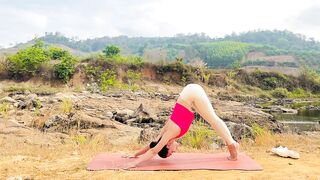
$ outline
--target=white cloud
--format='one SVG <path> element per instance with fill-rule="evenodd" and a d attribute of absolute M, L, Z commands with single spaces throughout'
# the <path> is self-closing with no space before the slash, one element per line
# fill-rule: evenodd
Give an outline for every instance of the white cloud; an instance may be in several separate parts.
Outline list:
<path fill-rule="evenodd" d="M 287 29 L 291 31 L 314 37 L 320 41 L 320 35 L 318 32 L 320 27 L 319 14 L 320 0 L 258 0 L 226 0 L 222 1 L 206 0 L 125 0 L 118 1 L 108 0 L 78 0 L 77 2 L 70 0 L 61 1 L 41 0 L 31 0 L 26 3 L 22 3 L 17 0 L 0 0 L 1 5 L 0 10 L 0 44 L 6 45 L 10 43 L 26 41 L 32 38 L 35 34 L 42 35 L 46 32 L 53 32 L 58 31 L 68 36 L 77 36 L 82 39 L 95 37 L 124 35 L 135 36 L 172 36 L 178 33 L 198 33 L 203 32 L 213 37 L 220 37 L 233 32 L 243 32 L 256 29 L 277 29 L 282 30 Z"/>

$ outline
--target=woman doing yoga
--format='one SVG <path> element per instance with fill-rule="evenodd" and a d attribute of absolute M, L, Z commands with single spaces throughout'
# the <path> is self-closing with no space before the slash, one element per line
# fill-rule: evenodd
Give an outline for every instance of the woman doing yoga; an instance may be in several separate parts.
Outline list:
<path fill-rule="evenodd" d="M 230 155 L 228 158 L 230 160 L 237 160 L 237 157 L 239 145 L 232 137 L 229 130 L 226 125 L 216 114 L 204 90 L 200 85 L 196 84 L 189 84 L 183 88 L 177 101 L 174 108 L 169 120 L 167 121 L 157 137 L 154 142 L 152 142 L 132 156 L 123 156 L 129 158 L 136 158 L 135 160 L 127 164 L 125 168 L 130 168 L 135 167 L 142 162 L 146 161 L 152 158 L 157 154 L 163 158 L 169 157 L 172 153 L 176 151 L 178 144 L 175 140 L 179 138 L 185 134 L 188 130 L 193 120 L 194 116 L 192 109 L 199 113 L 201 117 L 207 121 L 211 126 L 223 139 L 226 142 Z"/>

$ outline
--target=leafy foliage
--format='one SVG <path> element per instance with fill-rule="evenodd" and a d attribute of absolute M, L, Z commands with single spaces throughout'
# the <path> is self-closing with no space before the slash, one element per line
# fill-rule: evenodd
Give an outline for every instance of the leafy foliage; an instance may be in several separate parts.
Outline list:
<path fill-rule="evenodd" d="M 71 54 L 67 51 L 57 47 L 49 47 L 48 53 L 50 58 L 53 60 L 61 59 L 61 58 L 69 55 Z"/>
<path fill-rule="evenodd" d="M 319 73 L 320 71 L 320 65 L 319 61 L 320 55 L 320 43 L 311 38 L 307 38 L 300 34 L 296 34 L 289 31 L 268 30 L 264 31 L 251 31 L 238 34 L 234 33 L 223 38 L 211 38 L 204 34 L 192 34 L 186 35 L 182 34 L 178 34 L 174 37 L 155 37 L 151 38 L 137 37 L 130 38 L 126 36 L 110 37 L 105 37 L 80 41 L 75 38 L 66 38 L 60 33 L 48 33 L 41 39 L 49 43 L 59 43 L 67 46 L 76 49 L 86 52 L 92 52 L 105 50 L 107 45 L 120 47 L 123 54 L 132 54 L 142 56 L 147 53 L 153 52 L 153 55 L 161 53 L 161 57 L 164 56 L 164 60 L 169 62 L 174 61 L 175 57 L 182 57 L 187 62 L 191 62 L 191 59 L 200 58 L 212 68 L 233 68 L 237 60 L 241 60 L 245 51 L 257 51 L 265 53 L 267 55 L 286 55 L 290 54 L 295 56 L 300 59 L 301 63 L 311 67 Z M 296 64 L 282 64 L 282 66 L 289 67 L 296 67 Z M 152 62 L 150 58 L 145 60 Z"/>
<path fill-rule="evenodd" d="M 100 86 L 102 91 L 104 92 L 111 87 L 115 86 L 119 83 L 118 82 L 116 78 L 116 73 L 113 71 L 108 69 L 106 70 L 101 74 L 100 79 Z"/>
<path fill-rule="evenodd" d="M 41 43 L 36 43 L 36 44 L 32 46 L 25 49 L 21 50 L 15 54 L 8 57 L 8 68 L 9 72 L 13 74 L 15 77 L 32 76 L 39 72 L 41 64 L 44 63 L 48 62 L 50 60 L 49 57 L 43 47 Z"/>
<path fill-rule="evenodd" d="M 120 51 L 120 48 L 116 46 L 112 45 L 108 46 L 107 45 L 104 51 L 103 49 L 103 53 L 104 53 L 106 57 L 113 57 L 117 55 L 119 55 Z"/>
<path fill-rule="evenodd" d="M 78 59 L 70 55 L 69 55 L 62 57 L 60 63 L 55 65 L 54 66 L 54 72 L 56 76 L 58 79 L 62 79 L 65 83 L 69 81 L 70 77 L 74 74 L 75 70 L 75 67 L 78 62 Z"/>

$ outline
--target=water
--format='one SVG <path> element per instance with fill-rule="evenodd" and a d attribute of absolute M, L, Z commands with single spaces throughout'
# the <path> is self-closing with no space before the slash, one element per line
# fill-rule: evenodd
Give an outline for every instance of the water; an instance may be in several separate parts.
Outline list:
<path fill-rule="evenodd" d="M 311 131 L 320 130 L 320 110 L 302 110 L 304 111 L 299 111 L 298 114 L 272 114 L 275 116 L 276 120 L 286 125 L 292 129 L 300 131 Z"/>

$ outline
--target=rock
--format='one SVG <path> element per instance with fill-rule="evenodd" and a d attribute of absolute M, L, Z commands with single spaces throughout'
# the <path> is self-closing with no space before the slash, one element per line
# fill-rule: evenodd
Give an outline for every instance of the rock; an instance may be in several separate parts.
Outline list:
<path fill-rule="evenodd" d="M 21 116 L 25 114 L 24 113 L 20 111 L 16 113 L 17 116 Z"/>
<path fill-rule="evenodd" d="M 125 109 L 117 111 L 117 115 L 123 117 L 128 116 L 128 117 L 133 115 L 135 112 L 132 110 L 128 109 Z"/>
<path fill-rule="evenodd" d="M 11 176 L 13 177 L 8 177 L 7 180 L 23 180 L 22 176 Z"/>
<path fill-rule="evenodd" d="M 224 87 L 227 86 L 228 82 L 227 84 L 227 80 L 226 75 L 222 74 L 211 74 L 208 80 L 208 85 L 220 87 Z"/>
<path fill-rule="evenodd" d="M 27 103 L 23 101 L 19 101 L 17 107 L 19 109 L 26 109 L 27 105 Z"/>
<path fill-rule="evenodd" d="M 293 104 L 294 102 L 294 100 L 292 99 L 280 99 L 276 100 L 273 104 L 275 105 L 279 105 L 283 106 L 287 104 Z"/>
<path fill-rule="evenodd" d="M 25 95 L 29 95 L 31 92 L 29 90 L 25 90 L 24 93 Z"/>
<path fill-rule="evenodd" d="M 168 95 L 162 94 L 160 98 L 162 99 L 160 100 L 167 101 L 168 101 L 175 98 L 174 96 L 170 95 Z"/>
<path fill-rule="evenodd" d="M 269 109 L 264 109 L 264 111 L 272 113 L 272 112 L 276 113 L 280 113 L 293 114 L 297 114 L 298 112 L 298 111 L 294 109 L 286 108 L 279 106 L 270 106 Z"/>
<path fill-rule="evenodd" d="M 57 115 L 50 117 L 46 122 L 45 120 L 44 126 L 45 128 L 49 128 L 53 126 L 58 123 L 58 122 L 63 120 L 63 117 L 58 115 Z"/>
<path fill-rule="evenodd" d="M 5 103 L 3 102 L 8 103 L 14 103 L 18 102 L 14 99 L 10 97 L 6 96 L 7 97 L 3 97 L 0 101 L 0 103 Z"/>
<path fill-rule="evenodd" d="M 225 122 L 229 129 L 234 139 L 237 141 L 241 140 L 243 138 L 252 138 L 254 137 L 252 128 L 243 123 L 239 124 L 232 122 Z"/>
<path fill-rule="evenodd" d="M 298 112 L 298 110 L 286 108 L 281 108 L 283 113 L 290 114 L 297 114 Z"/>
<path fill-rule="evenodd" d="M 30 94 L 26 96 L 27 101 L 28 100 L 35 101 L 38 99 L 38 96 L 35 94 Z"/>
<path fill-rule="evenodd" d="M 12 98 L 18 101 L 18 100 L 23 101 L 27 100 L 26 99 L 26 96 L 25 95 L 21 95 L 20 94 L 12 96 Z"/>
<path fill-rule="evenodd" d="M 140 142 L 150 142 L 154 140 L 156 140 L 154 139 L 158 136 L 159 132 L 159 129 L 157 128 L 146 128 L 142 130 L 141 130 L 138 140 Z"/>
<path fill-rule="evenodd" d="M 111 112 L 107 112 L 103 115 L 106 117 L 110 119 L 112 119 L 113 115 L 113 113 Z"/>

